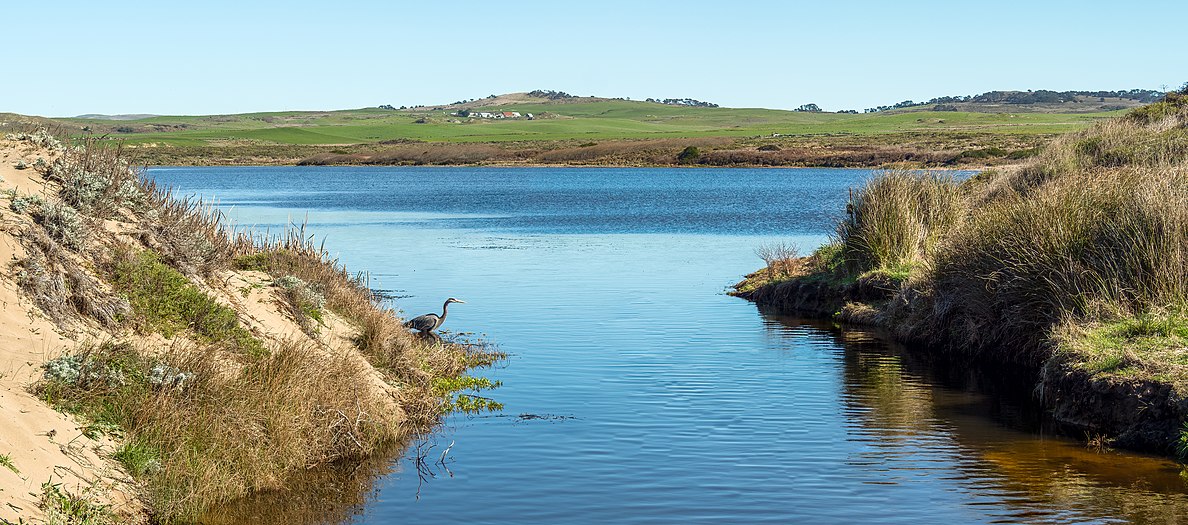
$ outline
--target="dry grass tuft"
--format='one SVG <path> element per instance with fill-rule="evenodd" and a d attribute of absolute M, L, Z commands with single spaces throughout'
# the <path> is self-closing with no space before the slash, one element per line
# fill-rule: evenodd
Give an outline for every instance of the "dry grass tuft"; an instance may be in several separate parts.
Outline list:
<path fill-rule="evenodd" d="M 927 261 L 940 238 L 951 230 L 957 224 L 965 210 L 962 194 L 956 181 L 951 175 L 931 172 L 887 171 L 873 178 L 862 188 L 852 193 L 847 209 L 847 217 L 838 224 L 837 233 L 848 268 L 855 274 L 882 269 L 898 271 Z"/>
<path fill-rule="evenodd" d="M 21 232 L 20 241 L 26 252 L 26 258 L 17 263 L 17 280 L 23 289 L 49 318 L 62 327 L 67 325 L 79 315 L 94 319 L 104 326 L 111 328 L 118 327 L 131 311 L 128 301 L 79 264 L 77 257 L 69 253 L 43 230 L 35 227 L 27 227 Z"/>
<path fill-rule="evenodd" d="M 158 252 L 183 273 L 192 276 L 209 276 L 216 272 L 230 267 L 233 258 L 242 248 L 242 238 L 225 225 L 225 217 L 212 206 L 193 199 L 177 197 L 171 190 L 159 187 L 152 181 L 143 179 L 141 186 L 146 196 L 146 202 L 140 223 L 144 228 L 141 240 L 144 244 Z"/>
<path fill-rule="evenodd" d="M 144 483 L 153 510 L 160 520 L 193 519 L 210 505 L 255 491 L 282 488 L 286 478 L 313 466 L 341 459 L 362 457 L 401 437 L 402 415 L 387 396 L 372 386 L 366 364 L 345 354 L 332 354 L 311 344 L 287 341 L 266 356 L 233 370 L 210 358 L 210 348 L 176 348 L 158 357 L 127 346 L 108 344 L 84 349 L 70 357 L 82 373 L 51 373 L 35 388 L 43 398 L 90 421 L 108 423 L 104 428 L 118 428 L 127 438 L 117 457 Z"/>
<path fill-rule="evenodd" d="M 764 261 L 771 280 L 776 280 L 797 275 L 801 271 L 803 264 L 799 254 L 799 247 L 794 244 L 777 242 L 763 245 L 755 249 L 756 255 Z"/>

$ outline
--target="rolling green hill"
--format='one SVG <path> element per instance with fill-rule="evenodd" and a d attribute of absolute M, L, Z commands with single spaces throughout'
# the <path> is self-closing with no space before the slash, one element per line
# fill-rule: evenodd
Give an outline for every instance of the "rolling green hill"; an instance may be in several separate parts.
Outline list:
<path fill-rule="evenodd" d="M 858 134 L 924 131 L 952 131 L 1020 134 L 1053 134 L 1082 128 L 1095 119 L 1117 115 L 1117 112 L 1064 114 L 1054 113 L 993 113 L 908 111 L 861 114 L 814 113 L 763 109 L 685 107 L 634 101 L 596 99 L 590 102 L 573 102 L 556 104 L 524 103 L 484 107 L 481 111 L 535 113 L 536 119 L 488 119 L 455 117 L 452 109 L 426 110 L 389 110 L 373 108 L 335 111 L 286 112 L 207 116 L 159 116 L 137 120 L 59 119 L 62 123 L 123 139 L 130 144 L 206 145 L 237 141 L 299 145 L 368 143 L 402 139 L 435 142 L 477 142 L 700 137 L 742 137 L 763 135 Z"/>
<path fill-rule="evenodd" d="M 374 162 L 377 154 L 392 145 L 424 142 L 452 144 L 489 143 L 503 150 L 522 150 L 529 144 L 537 151 L 612 141 L 670 141 L 674 139 L 729 139 L 709 145 L 717 150 L 772 143 L 802 147 L 887 147 L 904 145 L 956 152 L 978 149 L 1018 150 L 1032 148 L 1054 135 L 1084 128 L 1097 119 L 1117 116 L 1118 111 L 1093 113 L 932 111 L 922 108 L 855 114 L 792 111 L 749 108 L 694 107 L 594 97 L 550 100 L 519 93 L 431 108 L 399 109 L 370 108 L 332 111 L 296 111 L 199 116 L 154 116 L 139 119 L 81 118 L 55 119 L 60 125 L 122 143 L 137 150 L 148 163 L 289 163 L 322 153 L 349 154 L 355 156 L 335 158 L 334 162 Z M 456 116 L 463 109 L 479 112 L 518 112 L 535 118 L 493 119 Z M 545 162 L 531 153 L 467 159 L 466 163 L 493 161 Z M 653 163 L 663 155 L 626 159 L 617 154 L 599 159 L 586 159 L 583 163 Z M 810 165 L 817 161 L 792 159 L 788 162 Z M 887 162 L 883 154 L 869 163 Z M 419 162 L 403 157 L 390 162 Z"/>

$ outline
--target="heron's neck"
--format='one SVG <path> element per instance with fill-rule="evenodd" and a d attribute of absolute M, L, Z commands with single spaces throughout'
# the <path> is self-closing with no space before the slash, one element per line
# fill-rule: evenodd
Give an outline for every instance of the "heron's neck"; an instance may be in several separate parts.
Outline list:
<path fill-rule="evenodd" d="M 448 306 L 450 304 L 448 301 L 443 304 L 443 311 L 440 317 L 444 320 L 447 314 Z"/>

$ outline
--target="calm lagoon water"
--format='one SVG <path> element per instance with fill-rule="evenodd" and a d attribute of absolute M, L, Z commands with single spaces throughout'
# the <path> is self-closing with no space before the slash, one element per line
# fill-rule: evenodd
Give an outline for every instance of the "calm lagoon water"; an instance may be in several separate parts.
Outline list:
<path fill-rule="evenodd" d="M 446 330 L 483 334 L 512 357 L 496 369 L 477 371 L 505 385 L 488 394 L 506 405 L 503 413 L 455 417 L 396 457 L 317 478 L 306 492 L 240 502 L 227 522 L 484 523 L 1176 523 L 1188 516 L 1188 489 L 1174 462 L 1137 455 L 1093 452 L 1048 430 L 1043 415 L 1030 408 L 1030 377 L 1019 373 L 935 362 L 870 330 L 771 315 L 723 293 L 728 286 L 761 265 L 753 249 L 770 242 L 796 243 L 806 252 L 824 242 L 850 188 L 872 174 L 866 170 L 812 169 L 376 168 L 153 168 L 148 175 L 178 190 L 213 201 L 240 225 L 275 231 L 302 222 L 352 269 L 370 272 L 373 284 L 394 294 L 393 305 L 411 316 L 437 310 L 448 295 L 468 301 L 451 308 Z"/>

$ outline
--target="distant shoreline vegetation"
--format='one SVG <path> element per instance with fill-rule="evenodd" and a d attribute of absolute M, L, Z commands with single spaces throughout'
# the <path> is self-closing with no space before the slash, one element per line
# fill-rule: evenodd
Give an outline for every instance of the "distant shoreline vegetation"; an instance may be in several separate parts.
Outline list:
<path fill-rule="evenodd" d="M 863 111 L 869 113 L 914 107 L 962 103 L 1027 105 L 1040 104 L 1060 104 L 1079 101 L 1083 98 L 1096 99 L 1104 103 L 1106 98 L 1130 100 L 1143 104 L 1155 103 L 1166 95 L 1164 91 L 1136 89 L 1113 91 L 1065 91 L 1059 92 L 1046 90 L 1010 91 L 991 91 L 976 95 L 935 97 L 925 102 L 917 102 L 907 100 L 891 105 L 868 108 Z"/>

